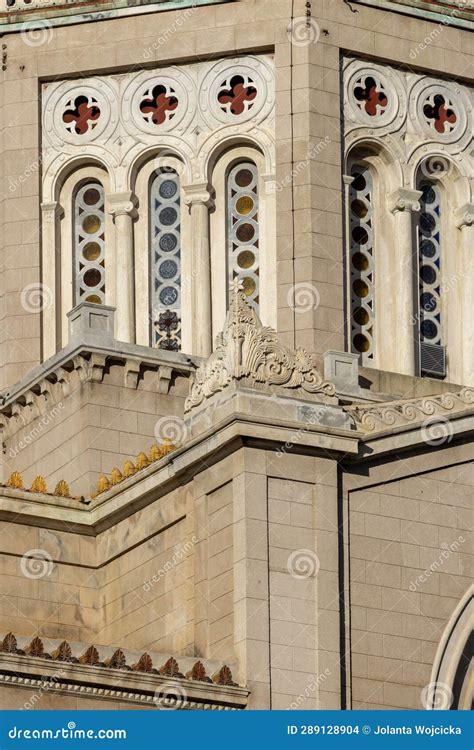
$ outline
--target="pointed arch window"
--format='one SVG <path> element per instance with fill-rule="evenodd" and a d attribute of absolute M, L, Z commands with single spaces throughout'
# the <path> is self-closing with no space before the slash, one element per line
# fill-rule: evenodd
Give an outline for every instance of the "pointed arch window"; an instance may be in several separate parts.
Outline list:
<path fill-rule="evenodd" d="M 163 350 L 177 351 L 181 350 L 181 210 L 180 181 L 178 173 L 171 169 L 164 169 L 157 172 L 152 178 L 150 190 L 151 246 L 151 271 L 150 312 L 152 335 L 152 345 Z"/>
<path fill-rule="evenodd" d="M 434 377 L 445 377 L 445 350 L 443 344 L 442 296 L 441 291 L 442 256 L 441 239 L 441 193 L 438 181 L 419 177 L 418 188 L 422 193 L 420 200 L 420 211 L 418 227 L 418 284 L 419 318 L 420 374 Z"/>
<path fill-rule="evenodd" d="M 229 170 L 227 178 L 227 254 L 228 284 L 240 279 L 250 305 L 258 311 L 260 299 L 259 218 L 258 172 L 256 164 L 251 161 L 242 161 Z"/>
<path fill-rule="evenodd" d="M 375 318 L 375 285 L 373 207 L 374 196 L 372 175 L 368 166 L 362 163 L 353 165 L 350 174 L 353 179 L 349 187 L 349 248 L 350 325 L 351 351 L 360 355 L 362 364 L 373 365 L 375 349 L 375 334 L 374 330 Z"/>
<path fill-rule="evenodd" d="M 91 181 L 82 185 L 76 192 L 74 198 L 74 305 L 84 301 L 99 304 L 105 304 L 105 225 L 104 202 L 104 188 L 99 182 Z"/>

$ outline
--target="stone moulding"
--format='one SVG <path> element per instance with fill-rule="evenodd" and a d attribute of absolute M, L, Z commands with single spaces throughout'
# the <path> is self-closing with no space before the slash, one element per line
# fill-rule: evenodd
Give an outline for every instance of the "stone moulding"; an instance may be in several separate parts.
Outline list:
<path fill-rule="evenodd" d="M 217 393 L 221 392 L 234 381 L 240 381 L 243 385 L 261 390 L 267 387 L 287 389 L 304 394 L 319 394 L 326 399 L 335 396 L 335 386 L 324 380 L 316 368 L 312 357 L 303 349 L 291 350 L 280 343 L 276 331 L 269 327 L 263 326 L 254 309 L 247 304 L 244 292 L 236 286 L 233 290 L 224 329 L 216 338 L 216 348 L 209 358 L 197 370 L 193 377 L 190 393 L 185 403 L 185 412 L 189 412 Z"/>
<path fill-rule="evenodd" d="M 183 675 L 174 657 L 161 657 L 165 663 L 159 668 L 155 668 L 151 657 L 146 652 L 133 664 L 129 665 L 130 654 L 119 648 L 108 658 L 102 658 L 95 646 L 90 646 L 82 652 L 84 644 L 74 646 L 75 657 L 70 645 L 64 641 L 50 653 L 46 652 L 42 640 L 37 636 L 27 645 L 20 649 L 14 634 L 8 633 L 0 644 L 0 685 L 27 688 L 37 691 L 66 694 L 70 692 L 107 700 L 111 700 L 167 706 L 166 699 L 172 700 L 175 694 L 179 699 L 179 709 L 232 710 L 246 708 L 249 690 L 239 686 L 233 680 L 231 670 L 227 665 L 220 666 L 212 677 L 207 676 L 204 664 L 199 660 Z M 185 661 L 190 663 L 190 658 L 186 656 Z"/>
<path fill-rule="evenodd" d="M 64 400 L 83 382 L 101 383 L 110 363 L 122 364 L 124 373 L 123 387 L 137 389 L 140 376 L 145 370 L 157 371 L 157 392 L 167 395 L 174 372 L 187 376 L 196 369 L 194 362 L 180 354 L 174 362 L 171 357 L 167 357 L 168 353 L 132 345 L 123 345 L 130 351 L 95 351 L 86 345 L 72 351 L 64 350 L 34 370 L 22 381 L 15 386 L 0 394 L 0 434 L 3 440 L 10 438 L 22 428 L 29 425 L 36 419 L 50 419 L 50 414 L 55 408 L 62 409 Z M 132 370 L 136 375 L 131 378 Z"/>
<path fill-rule="evenodd" d="M 144 703 L 158 707 L 173 707 L 186 710 L 233 710 L 246 708 L 249 691 L 233 682 L 232 674 L 228 666 L 224 665 L 214 674 L 212 679 L 207 676 L 205 667 L 201 661 L 197 661 L 184 677 L 175 659 L 171 656 L 160 669 L 153 668 L 151 657 L 145 652 L 135 665 L 128 666 L 126 653 L 119 648 L 108 658 L 101 661 L 97 649 L 92 645 L 78 658 L 73 656 L 71 647 L 65 640 L 50 654 L 46 653 L 41 639 L 36 637 L 23 649 L 19 648 L 14 635 L 10 632 L 3 640 L 0 649 L 0 686 L 28 688 L 35 691 L 65 694 L 75 693 L 84 696 L 133 703 Z M 178 698 L 179 705 L 173 705 Z"/>
<path fill-rule="evenodd" d="M 358 429 L 362 432 L 370 433 L 385 428 L 393 428 L 406 426 L 429 419 L 437 419 L 444 420 L 466 411 L 474 402 L 474 388 L 467 387 L 456 393 L 446 393 L 436 396 L 405 400 L 395 401 L 379 405 L 353 405 L 345 407 L 346 411 L 352 416 Z"/>

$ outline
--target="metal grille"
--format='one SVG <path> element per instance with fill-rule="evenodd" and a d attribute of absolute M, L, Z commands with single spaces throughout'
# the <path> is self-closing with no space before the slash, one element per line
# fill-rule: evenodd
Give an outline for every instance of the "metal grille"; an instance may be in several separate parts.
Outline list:
<path fill-rule="evenodd" d="M 178 174 L 173 170 L 164 170 L 157 173 L 153 180 L 150 193 L 151 239 L 151 302 L 152 342 L 155 347 L 166 350 L 177 351 L 181 349 L 181 231 L 180 182 Z"/>
<path fill-rule="evenodd" d="M 91 182 L 82 186 L 77 192 L 74 199 L 75 271 L 75 304 L 85 301 L 100 304 L 105 304 L 105 228 L 104 205 L 104 189 L 100 183 Z"/>
<path fill-rule="evenodd" d="M 231 169 L 228 176 L 227 191 L 227 207 L 228 277 L 229 285 L 237 279 L 241 281 L 248 303 L 258 311 L 259 305 L 259 215 L 258 180 L 258 173 L 256 165 L 252 162 L 242 162 Z"/>
<path fill-rule="evenodd" d="M 423 341 L 420 346 L 420 365 L 422 374 L 434 377 L 444 378 L 446 375 L 446 360 L 445 347 L 439 345 L 423 343 Z"/>
<path fill-rule="evenodd" d="M 351 350 L 361 355 L 362 364 L 371 364 L 374 358 L 374 262 L 373 201 L 373 187 L 372 178 L 369 168 L 361 163 L 353 167 L 351 173 L 353 178 L 349 192 L 350 274 L 351 334 Z"/>

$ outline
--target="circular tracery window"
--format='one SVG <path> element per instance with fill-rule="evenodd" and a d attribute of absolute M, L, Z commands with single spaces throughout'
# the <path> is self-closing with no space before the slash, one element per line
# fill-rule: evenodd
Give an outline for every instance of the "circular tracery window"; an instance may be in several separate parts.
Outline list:
<path fill-rule="evenodd" d="M 158 126 L 163 124 L 173 119 L 179 103 L 175 90 L 171 87 L 159 83 L 149 88 L 143 97 L 140 103 L 139 108 L 145 122 Z"/>
<path fill-rule="evenodd" d="M 454 131 L 458 118 L 455 107 L 451 99 L 441 93 L 436 93 L 432 92 L 424 99 L 423 108 L 423 113 L 426 124 L 436 132 L 442 135 L 447 135 Z"/>
<path fill-rule="evenodd" d="M 389 103 L 389 97 L 382 79 L 371 75 L 362 75 L 356 82 L 353 89 L 354 98 L 358 105 L 360 110 L 362 110 L 370 117 L 377 117 L 383 114 Z"/>
<path fill-rule="evenodd" d="M 68 132 L 79 136 L 83 136 L 90 133 L 97 125 L 101 114 L 101 110 L 97 101 L 92 95 L 81 94 L 70 99 L 66 106 L 62 116 L 62 120 Z"/>
<path fill-rule="evenodd" d="M 254 105 L 257 94 L 257 89 L 254 81 L 250 76 L 243 74 L 239 74 L 231 76 L 223 81 L 218 91 L 217 97 L 221 110 L 226 113 L 235 116 L 239 116 L 250 110 Z"/>

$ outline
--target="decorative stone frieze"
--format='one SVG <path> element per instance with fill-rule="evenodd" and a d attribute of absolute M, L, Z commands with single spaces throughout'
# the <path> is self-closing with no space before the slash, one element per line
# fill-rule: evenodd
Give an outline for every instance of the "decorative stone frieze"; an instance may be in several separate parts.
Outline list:
<path fill-rule="evenodd" d="M 198 369 L 194 376 L 189 396 L 185 404 L 185 411 L 189 412 L 217 393 L 221 392 L 234 381 L 240 381 L 242 385 L 269 392 L 272 388 L 292 391 L 295 395 L 320 394 L 323 399 L 333 397 L 335 392 L 334 385 L 323 380 L 310 355 L 303 348 L 294 351 L 281 344 L 276 333 L 272 328 L 263 326 L 254 309 L 247 304 L 244 292 L 238 286 L 234 286 L 224 329 L 217 338 L 214 352 Z"/>
<path fill-rule="evenodd" d="M 84 644 L 71 645 L 65 640 L 48 653 L 41 638 L 35 637 L 30 641 L 21 637 L 22 647 L 13 634 L 9 632 L 0 644 L 0 684 L 28 688 L 46 685 L 48 692 L 68 692 L 126 701 L 152 704 L 166 701 L 166 694 L 172 694 L 174 685 L 183 700 L 179 708 L 214 709 L 226 710 L 245 708 L 249 694 L 248 690 L 235 684 L 229 665 L 217 665 L 213 661 L 208 666 L 214 673 L 212 679 L 207 675 L 206 667 L 201 660 L 193 662 L 193 657 L 182 657 L 187 666 L 182 672 L 175 657 L 158 656 L 162 661 L 162 667 L 153 667 L 153 659 L 147 652 L 136 658 L 127 650 L 117 648 L 111 653 L 111 648 L 101 647 L 101 653 L 94 645 L 84 648 Z M 61 666 L 58 675 L 58 662 Z"/>
<path fill-rule="evenodd" d="M 352 405 L 346 407 L 346 411 L 351 415 L 360 431 L 371 433 L 389 427 L 393 428 L 407 426 L 420 422 L 432 417 L 448 418 L 465 411 L 474 404 L 474 388 L 465 388 L 457 393 L 445 393 L 438 396 L 388 402 L 377 405 Z"/>

